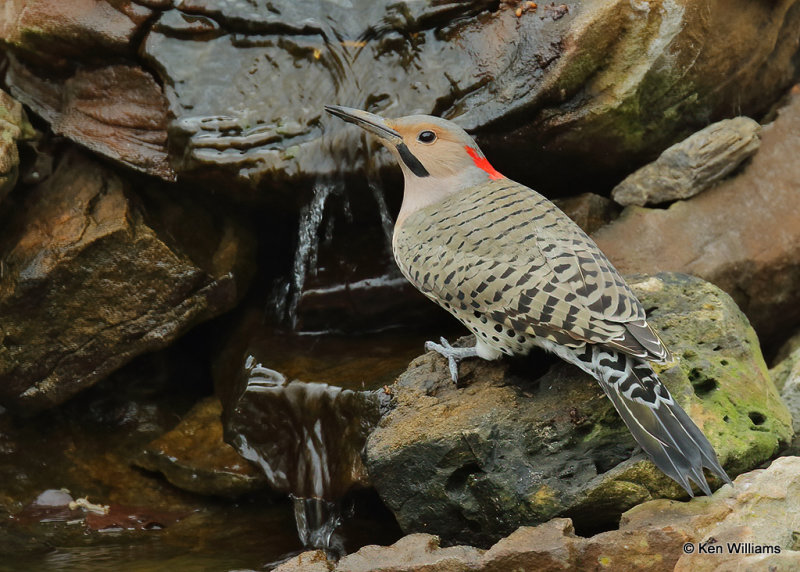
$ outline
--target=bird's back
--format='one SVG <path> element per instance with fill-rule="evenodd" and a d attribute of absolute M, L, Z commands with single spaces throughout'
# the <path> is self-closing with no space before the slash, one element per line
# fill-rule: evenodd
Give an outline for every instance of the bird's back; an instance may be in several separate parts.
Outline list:
<path fill-rule="evenodd" d="M 426 295 L 450 311 L 486 343 L 508 354 L 526 354 L 533 345 L 546 345 L 547 341 L 568 347 L 582 347 L 586 342 L 606 344 L 636 356 L 661 361 L 670 354 L 646 323 L 644 310 L 626 283 L 591 239 L 549 200 L 525 186 L 504 178 L 465 190 L 409 215 L 395 232 L 394 251 L 397 262 L 405 276 Z"/>

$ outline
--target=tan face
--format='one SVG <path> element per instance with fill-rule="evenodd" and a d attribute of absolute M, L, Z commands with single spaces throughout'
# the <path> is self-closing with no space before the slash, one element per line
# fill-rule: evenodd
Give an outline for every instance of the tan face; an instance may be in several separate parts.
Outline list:
<path fill-rule="evenodd" d="M 474 163 L 467 152 L 466 147 L 474 147 L 474 143 L 470 137 L 462 131 L 428 121 L 409 121 L 410 117 L 397 120 L 388 120 L 387 124 L 401 135 L 409 152 L 420 161 L 432 177 L 447 177 L 460 172 Z M 387 144 L 390 149 L 397 153 L 396 149 Z"/>
<path fill-rule="evenodd" d="M 387 119 L 366 111 L 334 105 L 324 107 L 330 113 L 344 120 L 359 126 L 378 138 L 393 154 L 403 171 L 405 183 L 403 203 L 396 224 L 396 229 L 401 227 L 411 213 L 443 200 L 466 189 L 504 177 L 491 166 L 469 134 L 453 122 L 432 116 L 422 115 L 407 116 L 396 119 Z"/>

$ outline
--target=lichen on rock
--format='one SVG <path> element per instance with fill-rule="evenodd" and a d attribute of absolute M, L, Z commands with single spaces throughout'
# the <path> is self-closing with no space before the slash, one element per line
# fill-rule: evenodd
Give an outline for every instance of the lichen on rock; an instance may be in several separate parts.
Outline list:
<path fill-rule="evenodd" d="M 18 175 L 19 163 L 19 156 L 17 146 L 17 140 L 30 139 L 34 137 L 34 131 L 27 118 L 25 112 L 20 103 L 0 89 L 0 203 L 16 184 Z"/>

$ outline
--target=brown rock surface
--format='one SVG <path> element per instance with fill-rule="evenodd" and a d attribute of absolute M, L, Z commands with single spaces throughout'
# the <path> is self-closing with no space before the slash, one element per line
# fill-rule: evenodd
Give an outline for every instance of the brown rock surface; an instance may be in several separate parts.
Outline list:
<path fill-rule="evenodd" d="M 231 446 L 223 441 L 222 406 L 218 398 L 210 397 L 198 403 L 175 428 L 148 444 L 142 455 L 137 458 L 136 464 L 148 470 L 162 472 L 169 482 L 181 489 L 200 494 L 235 497 L 267 487 L 267 481 L 263 473 L 238 454 Z"/>
<path fill-rule="evenodd" d="M 8 77 L 12 92 L 24 103 L 49 122 L 54 132 L 67 137 L 94 151 L 141 171 L 157 175 L 166 180 L 175 180 L 175 175 L 169 163 L 167 153 L 167 104 L 161 87 L 152 76 L 138 67 L 129 65 L 113 65 L 97 68 L 80 68 L 63 81 L 55 81 L 37 76 L 12 57 Z"/>
<path fill-rule="evenodd" d="M 607 198 L 593 193 L 583 193 L 573 197 L 553 200 L 554 204 L 566 214 L 588 234 L 594 232 L 617 217 L 621 209 L 614 202 Z"/>
<path fill-rule="evenodd" d="M 4 10 L 0 18 L 0 40 L 37 64 L 49 67 L 71 67 L 67 59 L 76 59 L 91 62 L 133 53 L 134 47 L 130 45 L 140 25 L 144 23 L 152 11 L 139 3 L 128 0 L 115 1 L 95 0 L 7 0 L 3 5 Z"/>
<path fill-rule="evenodd" d="M 165 347 L 192 326 L 234 306 L 248 274 L 249 235 L 227 217 L 209 214 L 196 204 L 151 192 L 146 205 L 136 199 L 117 174 L 74 151 L 65 154 L 54 174 L 33 190 L 15 211 L 0 246 L 4 272 L 0 277 L 0 400 L 5 406 L 32 411 L 58 404 L 143 352 Z"/>
<path fill-rule="evenodd" d="M 478 572 L 594 570 L 716 572 L 739 570 L 796 570 L 800 555 L 796 534 L 800 504 L 800 457 L 781 457 L 766 469 L 753 471 L 737 478 L 732 486 L 724 486 L 711 497 L 696 498 L 688 502 L 656 500 L 639 505 L 623 515 L 619 529 L 584 538 L 576 536 L 570 519 L 557 518 L 535 527 L 521 527 L 485 552 L 467 546 L 439 547 L 439 537 L 427 534 L 412 534 L 387 547 L 368 546 L 342 559 L 337 565 L 328 564 L 336 572 L 381 572 L 420 571 L 433 572 L 474 571 Z M 300 569 L 294 563 L 313 554 L 305 553 L 275 570 L 281 572 Z M 743 553 L 736 553 L 727 543 L 736 544 Z M 715 547 L 720 553 L 707 553 L 708 547 Z"/>
<path fill-rule="evenodd" d="M 615 221 L 596 232 L 593 239 L 622 273 L 672 271 L 689 273 L 710 281 L 729 293 L 748 317 L 765 344 L 774 335 L 800 322 L 800 212 L 800 196 L 797 184 L 800 177 L 800 95 L 794 94 L 773 123 L 763 127 L 761 148 L 744 171 L 738 176 L 686 201 L 678 201 L 665 210 L 630 207 Z"/>
<path fill-rule="evenodd" d="M 323 550 L 305 551 L 304 552 L 292 558 L 275 569 L 281 572 L 331 572 L 334 568 L 335 564 L 328 560 L 327 556 Z"/>

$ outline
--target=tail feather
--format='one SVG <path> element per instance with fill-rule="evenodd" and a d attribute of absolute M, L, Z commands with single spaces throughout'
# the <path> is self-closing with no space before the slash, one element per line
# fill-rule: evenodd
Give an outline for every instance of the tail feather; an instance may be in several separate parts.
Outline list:
<path fill-rule="evenodd" d="M 693 497 L 690 481 L 694 481 L 707 496 L 712 492 L 701 469 L 707 468 L 727 483 L 732 482 L 719 463 L 713 448 L 700 430 L 673 398 L 646 361 L 608 348 L 592 346 L 579 357 L 586 369 L 594 374 L 636 440 L 660 470 L 680 484 Z"/>

